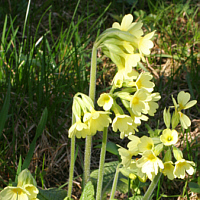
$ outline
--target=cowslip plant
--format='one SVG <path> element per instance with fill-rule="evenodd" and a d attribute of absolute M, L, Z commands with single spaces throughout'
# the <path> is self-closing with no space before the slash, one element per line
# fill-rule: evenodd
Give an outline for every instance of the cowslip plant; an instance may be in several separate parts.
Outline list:
<path fill-rule="evenodd" d="M 99 131 L 103 131 L 103 135 L 100 159 L 96 193 L 96 200 L 102 199 L 102 189 L 108 128 L 111 125 L 113 132 L 120 132 L 119 138 L 127 137 L 130 141 L 127 145 L 128 149 L 121 147 L 118 150 L 121 157 L 121 162 L 117 167 L 112 189 L 110 199 L 114 199 L 119 171 L 130 178 L 134 178 L 138 177 L 140 181 L 144 182 L 149 178 L 152 182 L 143 199 L 149 199 L 162 173 L 170 179 L 185 177 L 185 171 L 190 175 L 194 173 L 194 162 L 185 160 L 180 150 L 175 146 L 178 140 L 178 134 L 175 129 L 179 122 L 184 129 L 188 128 L 192 124 L 186 115 L 182 113 L 182 110 L 189 108 L 196 104 L 195 100 L 189 102 L 190 97 L 190 93 L 180 92 L 178 95 L 178 104 L 172 96 L 174 111 L 171 117 L 170 108 L 164 110 L 163 115 L 166 129 L 162 130 L 162 134 L 155 136 L 143 136 L 140 138 L 134 135 L 143 121 L 148 121 L 148 116 L 154 116 L 159 106 L 157 102 L 161 97 L 159 93 L 153 92 L 155 84 L 152 81 L 153 76 L 148 72 L 143 72 L 139 73 L 135 68 L 140 61 L 145 61 L 145 56 L 150 56 L 150 51 L 153 46 L 152 39 L 156 31 L 144 35 L 142 28 L 142 22 L 133 22 L 133 16 L 129 14 L 123 17 L 121 24 L 115 22 L 112 27 L 104 31 L 95 41 L 92 52 L 89 96 L 78 92 L 74 97 L 72 109 L 73 113 L 72 120 L 72 125 L 69 130 L 69 136 L 71 139 L 71 160 L 68 193 L 67 199 L 71 199 L 74 164 L 74 159 L 75 137 L 80 138 L 86 138 L 85 143 L 83 186 L 88 189 L 90 182 L 90 168 L 92 141 L 92 137 Z M 117 72 L 113 78 L 110 92 L 101 94 L 97 101 L 98 106 L 103 108 L 104 111 L 99 111 L 95 109 L 96 63 L 98 48 L 101 48 L 104 54 L 112 60 L 117 65 Z M 166 152 L 164 158 L 159 157 L 162 152 Z M 172 153 L 174 155 L 175 163 L 172 158 Z M 111 113 L 115 115 L 111 120 Z"/>

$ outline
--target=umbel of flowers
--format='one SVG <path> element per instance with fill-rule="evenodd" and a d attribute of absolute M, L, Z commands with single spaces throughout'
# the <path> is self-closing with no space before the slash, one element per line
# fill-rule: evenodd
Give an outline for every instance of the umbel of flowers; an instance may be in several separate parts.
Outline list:
<path fill-rule="evenodd" d="M 115 22 L 112 27 L 103 32 L 97 39 L 94 44 L 92 53 L 91 66 L 90 87 L 89 96 L 78 92 L 73 99 L 73 120 L 72 125 L 69 130 L 69 136 L 71 139 L 71 164 L 68 197 L 71 197 L 73 175 L 75 138 L 86 138 L 84 165 L 84 185 L 89 181 L 90 169 L 90 161 L 92 136 L 99 131 L 103 131 L 103 135 L 96 195 L 96 200 L 100 200 L 101 196 L 103 175 L 107 138 L 107 129 L 110 124 L 113 131 L 120 133 L 119 138 L 127 137 L 130 141 L 127 146 L 128 150 L 120 146 L 119 151 L 122 161 L 123 169 L 133 170 L 136 177 L 145 182 L 148 177 L 152 181 L 158 179 L 158 175 L 162 173 L 170 179 L 185 177 L 185 171 L 189 174 L 194 174 L 194 162 L 185 160 L 180 150 L 175 146 L 178 140 L 178 134 L 175 129 L 179 122 L 184 129 L 188 128 L 191 124 L 190 119 L 182 112 L 196 104 L 195 100 L 189 102 L 190 97 L 190 93 L 180 92 L 178 95 L 178 104 L 172 96 L 175 110 L 171 117 L 170 108 L 164 110 L 163 114 L 166 127 L 162 132 L 162 134 L 155 137 L 144 136 L 140 138 L 134 135 L 138 131 L 138 127 L 142 121 L 148 121 L 149 116 L 153 116 L 159 107 L 157 102 L 161 97 L 158 92 L 153 92 L 155 84 L 152 81 L 153 76 L 148 72 L 139 72 L 134 69 L 141 61 L 145 62 L 145 56 L 150 56 L 150 51 L 153 45 L 152 39 L 156 31 L 144 35 L 142 28 L 142 22 L 133 22 L 133 16 L 129 14 L 123 17 L 121 24 Z M 117 65 L 117 72 L 113 78 L 111 90 L 107 93 L 101 94 L 97 101 L 98 106 L 103 108 L 104 112 L 96 110 L 94 105 L 95 97 L 96 75 L 96 52 L 98 48 L 101 48 L 104 54 L 110 58 Z M 117 178 L 113 182 L 113 188 L 110 199 L 114 198 L 114 194 Z M 164 159 L 158 158 L 162 151 L 166 152 Z M 147 191 L 144 199 L 150 196 Z M 115 118 L 110 118 L 112 112 Z M 139 155 L 139 159 L 132 158 Z M 150 192 L 156 187 L 153 186 Z M 172 158 L 173 153 L 174 159 Z"/>

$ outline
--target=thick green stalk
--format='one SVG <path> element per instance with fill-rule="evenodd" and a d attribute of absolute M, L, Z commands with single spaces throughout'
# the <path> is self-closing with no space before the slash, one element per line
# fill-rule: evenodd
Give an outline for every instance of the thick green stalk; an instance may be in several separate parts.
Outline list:
<path fill-rule="evenodd" d="M 75 136 L 76 135 L 72 136 L 71 141 L 71 153 L 70 168 L 69 177 L 68 192 L 68 197 L 71 197 L 73 184 L 74 167 L 75 162 L 74 158 L 75 160 Z M 72 118 L 72 124 L 76 123 L 75 122 L 75 117 L 73 113 Z"/>
<path fill-rule="evenodd" d="M 85 146 L 84 165 L 84 173 L 83 184 L 83 188 L 86 185 L 90 178 L 90 170 L 91 154 L 92 140 L 92 136 L 88 136 L 86 137 Z M 96 85 L 96 65 L 97 53 L 97 49 L 95 45 L 96 44 L 94 44 L 92 52 L 91 65 L 90 77 L 90 81 L 89 96 L 93 101 L 93 103 L 95 99 Z"/>
<path fill-rule="evenodd" d="M 109 200 L 114 199 L 115 194 L 117 186 L 118 179 L 119 173 L 119 169 L 121 165 L 121 163 L 119 163 L 117 167 L 114 179 L 111 192 L 110 198 L 111 199 Z"/>
<path fill-rule="evenodd" d="M 106 127 L 105 126 L 103 133 L 103 137 L 101 150 L 100 161 L 98 176 L 97 188 L 96 195 L 96 200 L 101 200 L 102 186 L 103 180 L 104 168 L 105 156 L 106 152 L 107 136 L 107 132 L 108 128 Z"/>
<path fill-rule="evenodd" d="M 156 187 L 159 180 L 162 174 L 160 171 L 154 178 L 149 187 L 142 200 L 149 200 L 155 188 Z"/>

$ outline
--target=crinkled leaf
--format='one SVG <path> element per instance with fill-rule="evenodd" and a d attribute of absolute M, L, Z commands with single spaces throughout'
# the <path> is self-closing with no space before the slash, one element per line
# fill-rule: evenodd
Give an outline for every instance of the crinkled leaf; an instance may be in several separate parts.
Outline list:
<path fill-rule="evenodd" d="M 103 188 L 103 193 L 110 193 L 111 191 L 112 185 L 114 178 L 117 166 L 119 163 L 118 161 L 114 161 L 114 162 L 105 163 L 104 168 Z M 127 193 L 128 191 L 128 187 L 127 183 L 128 181 L 127 178 L 120 173 L 119 174 L 117 188 L 116 190 L 121 192 L 123 193 Z M 91 174 L 90 177 L 93 184 L 96 189 L 97 184 L 98 172 L 98 170 L 94 170 Z M 126 178 L 127 182 L 124 182 L 124 178 L 125 180 Z"/>
<path fill-rule="evenodd" d="M 93 186 L 91 181 L 89 181 L 86 185 L 82 193 L 80 200 L 94 200 L 94 194 L 95 194 L 94 190 L 94 186 Z"/>
<path fill-rule="evenodd" d="M 65 199 L 65 198 L 67 195 L 67 191 L 55 188 L 51 188 L 47 190 L 45 190 L 38 188 L 39 190 L 39 194 L 37 196 L 38 199 L 43 200 L 61 200 Z M 70 200 L 70 198 L 68 199 Z"/>

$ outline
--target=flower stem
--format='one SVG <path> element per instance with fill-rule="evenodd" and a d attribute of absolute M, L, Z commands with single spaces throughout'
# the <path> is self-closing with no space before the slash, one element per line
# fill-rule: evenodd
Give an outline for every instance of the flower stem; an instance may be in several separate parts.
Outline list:
<path fill-rule="evenodd" d="M 115 175 L 112 187 L 110 198 L 110 200 L 115 198 L 114 197 L 116 191 L 118 179 L 119 173 L 119 169 L 121 165 L 121 163 L 119 163 L 116 169 Z"/>
<path fill-rule="evenodd" d="M 70 197 L 71 198 L 73 183 L 74 167 L 75 161 L 74 159 L 75 155 L 74 157 L 75 151 L 75 135 L 73 135 L 71 139 L 71 153 L 70 168 L 69 177 L 68 192 L 68 197 Z M 75 122 L 75 117 L 73 113 L 72 115 L 72 124 L 76 123 Z"/>
<path fill-rule="evenodd" d="M 90 170 L 91 154 L 92 140 L 92 136 L 86 136 L 85 147 L 84 164 L 84 170 L 83 187 L 84 187 L 90 179 Z M 93 103 L 95 99 L 96 85 L 96 65 L 97 53 L 97 49 L 95 45 L 95 43 L 92 50 L 91 66 L 90 75 L 90 81 L 89 96 L 93 101 Z"/>
<path fill-rule="evenodd" d="M 96 193 L 96 200 L 100 200 L 101 199 L 102 187 L 103 180 L 104 168 L 105 156 L 106 152 L 107 136 L 107 132 L 108 128 L 106 127 L 105 126 L 103 133 L 103 137 L 101 150 L 100 161 L 98 176 L 97 188 Z"/>
<path fill-rule="evenodd" d="M 142 200 L 146 200 L 150 199 L 150 197 L 152 194 L 154 190 L 157 185 L 158 182 L 162 174 L 163 173 L 159 172 L 158 173 L 154 178 L 149 187 Z"/>

